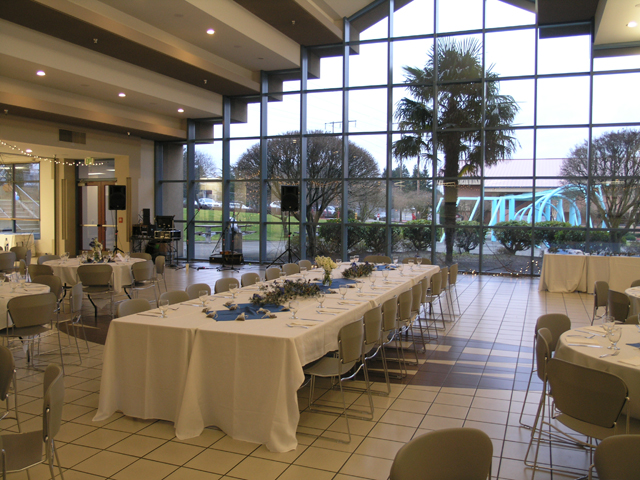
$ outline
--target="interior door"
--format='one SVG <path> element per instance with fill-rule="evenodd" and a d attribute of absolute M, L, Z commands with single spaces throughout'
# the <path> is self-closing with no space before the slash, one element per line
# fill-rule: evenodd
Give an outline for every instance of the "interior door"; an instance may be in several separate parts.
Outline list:
<path fill-rule="evenodd" d="M 78 215 L 80 222 L 78 226 L 78 245 L 81 250 L 92 250 L 90 244 L 95 237 L 103 246 L 103 250 L 112 250 L 114 246 L 115 230 L 117 220 L 116 216 L 116 212 L 108 209 L 109 201 L 108 185 L 113 185 L 113 182 L 83 182 L 78 185 L 78 206 L 79 210 Z"/>

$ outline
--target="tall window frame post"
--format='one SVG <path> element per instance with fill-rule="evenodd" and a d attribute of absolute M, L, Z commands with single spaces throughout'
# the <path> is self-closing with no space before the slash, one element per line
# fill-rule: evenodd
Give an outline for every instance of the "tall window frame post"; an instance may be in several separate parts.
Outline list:
<path fill-rule="evenodd" d="M 349 112 L 348 104 L 349 96 L 349 51 L 351 47 L 349 43 L 350 35 L 350 22 L 346 17 L 344 20 L 343 63 L 342 116 L 342 148 L 343 166 L 342 184 L 341 223 L 341 259 L 348 258 L 348 231 L 347 227 L 348 219 L 348 204 L 349 166 L 348 159 L 349 155 L 348 146 L 348 138 Z"/>
<path fill-rule="evenodd" d="M 187 203 L 186 226 L 186 242 L 187 246 L 186 259 L 188 263 L 195 255 L 195 226 L 193 221 L 195 214 L 195 210 L 194 205 L 196 200 L 195 193 L 195 140 L 196 122 L 192 119 L 187 119 L 187 156 L 186 160 L 187 164 L 186 174 L 187 172 L 186 185 L 187 190 L 186 199 Z"/>
<path fill-rule="evenodd" d="M 386 173 L 385 180 L 386 186 L 385 190 L 386 194 L 386 213 L 385 217 L 386 241 L 386 254 L 392 258 L 393 250 L 393 229 L 391 224 L 392 193 L 390 180 L 393 167 L 392 147 L 393 135 L 393 68 L 393 43 L 390 41 L 393 36 L 394 0 L 389 0 L 388 5 L 388 13 L 389 17 L 388 26 L 387 51 L 387 132 L 386 157 Z"/>
<path fill-rule="evenodd" d="M 230 193 L 230 142 L 231 104 L 231 99 L 226 96 L 223 99 L 223 127 L 222 131 L 223 137 L 222 142 L 222 179 L 223 191 L 222 214 L 222 231 L 224 235 L 223 241 L 224 243 L 224 250 L 228 250 L 231 239 L 231 235 L 229 231 Z"/>
<path fill-rule="evenodd" d="M 268 262 L 267 255 L 267 238 L 268 234 L 267 215 L 267 195 L 268 191 L 267 178 L 267 166 L 268 142 L 266 139 L 267 134 L 268 106 L 268 93 L 269 81 L 268 74 L 262 70 L 261 75 L 260 117 L 260 197 L 261 201 L 260 210 L 260 223 L 259 258 L 260 262 L 264 263 Z"/>
<path fill-rule="evenodd" d="M 307 93 L 308 63 L 309 53 L 307 47 L 301 46 L 301 88 L 300 111 L 300 135 L 299 139 L 300 143 L 300 181 L 299 186 L 300 194 L 299 209 L 300 207 L 299 245 L 300 259 L 306 259 L 307 231 L 306 227 L 308 220 L 306 216 L 307 190 L 307 181 L 308 177 L 307 166 L 307 145 L 308 141 L 307 134 Z"/>

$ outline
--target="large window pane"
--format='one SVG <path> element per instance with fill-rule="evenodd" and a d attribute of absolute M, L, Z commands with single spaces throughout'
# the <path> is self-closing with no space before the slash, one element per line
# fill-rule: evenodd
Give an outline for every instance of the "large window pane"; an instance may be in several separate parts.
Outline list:
<path fill-rule="evenodd" d="M 485 0 L 486 10 L 486 28 L 493 28 L 524 25 L 532 25 L 536 23 L 535 13 L 522 7 L 512 5 L 502 0 Z M 530 10 L 533 10 L 534 5 L 532 2 Z"/>
<path fill-rule="evenodd" d="M 449 32 L 482 29 L 483 9 L 483 0 L 437 0 L 437 13 L 436 24 L 437 32 Z"/>
<path fill-rule="evenodd" d="M 268 135 L 278 135 L 295 132 L 299 132 L 300 128 L 300 94 L 287 94 L 282 96 L 282 101 L 270 101 L 267 108 L 268 110 L 267 126 Z"/>
<path fill-rule="evenodd" d="M 231 173 L 231 177 L 235 179 L 256 179 L 260 177 L 261 165 L 260 142 L 256 140 L 231 140 L 230 145 Z"/>
<path fill-rule="evenodd" d="M 539 159 L 558 159 L 558 161 L 568 157 L 572 149 L 577 145 L 581 143 L 588 138 L 589 133 L 587 128 L 565 128 L 563 129 L 541 129 L 537 130 L 536 148 L 536 157 Z"/>
<path fill-rule="evenodd" d="M 342 97 L 343 95 L 341 91 L 334 91 L 330 92 L 309 93 L 307 96 L 307 107 L 308 111 L 307 120 L 307 131 L 310 133 L 341 133 L 342 129 Z"/>
<path fill-rule="evenodd" d="M 538 83 L 538 100 L 537 109 L 539 125 L 586 124 L 589 120 L 589 76 L 560 78 L 550 78 L 540 79 Z"/>
<path fill-rule="evenodd" d="M 404 67 L 416 67 L 423 68 L 427 65 L 429 54 L 433 49 L 433 39 L 420 39 L 416 40 L 411 40 L 397 41 L 392 43 L 393 51 L 393 84 L 404 83 L 406 74 Z"/>
<path fill-rule="evenodd" d="M 593 123 L 612 123 L 637 122 L 640 118 L 640 95 L 637 94 L 637 89 L 640 84 L 640 73 L 626 73 L 628 74 L 605 75 L 600 75 L 594 76 L 593 109 Z"/>
<path fill-rule="evenodd" d="M 296 179 L 300 177 L 300 139 L 297 137 L 279 137 L 267 140 L 267 178 L 273 178 Z"/>
<path fill-rule="evenodd" d="M 594 58 L 594 71 L 604 71 L 630 69 L 640 69 L 640 55 L 624 55 L 620 56 Z"/>
<path fill-rule="evenodd" d="M 386 169 L 386 161 L 387 139 L 386 135 L 353 135 L 349 137 L 349 175 L 351 178 L 358 177 L 378 177 L 382 176 Z"/>
<path fill-rule="evenodd" d="M 485 63 L 487 72 L 491 72 L 500 76 L 510 76 L 533 75 L 535 66 L 535 30 L 533 29 L 502 32 L 488 33 L 485 37 L 486 58 Z"/>
<path fill-rule="evenodd" d="M 539 39 L 538 54 L 538 74 L 549 74 L 583 72 L 588 72 L 590 68 L 591 37 L 587 35 L 575 36 L 543 39 Z"/>
<path fill-rule="evenodd" d="M 378 43 L 357 45 L 358 54 L 351 54 L 349 57 L 349 86 L 362 86 L 386 84 L 387 80 L 387 68 L 388 63 L 387 58 L 387 42 L 383 43 Z"/>
<path fill-rule="evenodd" d="M 434 0 L 413 0 L 394 12 L 394 26 L 393 33 L 395 37 L 431 34 L 434 30 Z"/>
<path fill-rule="evenodd" d="M 232 138 L 243 137 L 255 137 L 260 135 L 260 104 L 256 99 L 252 99 L 252 103 L 247 104 L 247 122 L 232 122 L 230 128 L 230 135 Z"/>
<path fill-rule="evenodd" d="M 318 79 L 309 78 L 307 82 L 307 88 L 310 90 L 330 88 L 338 88 L 342 86 L 343 78 L 343 60 L 342 56 L 336 56 L 334 57 L 325 57 L 320 59 L 320 75 Z M 317 51 L 318 55 L 322 55 L 322 51 Z M 314 54 L 313 49 L 309 53 Z"/>
<path fill-rule="evenodd" d="M 341 256 L 341 226 L 342 182 L 335 180 L 309 180 L 307 186 L 307 204 L 308 208 L 307 215 L 307 257 L 312 258 L 318 255 L 334 257 Z"/>
<path fill-rule="evenodd" d="M 196 168 L 195 177 L 202 179 L 218 179 L 222 177 L 222 141 L 210 144 L 197 144 L 195 147 L 195 156 Z"/>
<path fill-rule="evenodd" d="M 382 221 L 386 216 L 386 182 L 378 180 L 358 181 L 353 180 L 349 182 L 349 189 L 348 204 L 350 221 L 365 222 Z"/>
<path fill-rule="evenodd" d="M 511 123 L 513 126 L 531 126 L 534 124 L 535 88 L 535 84 L 534 80 L 511 80 L 507 81 L 501 81 L 496 84 L 499 88 L 498 95 L 509 95 L 517 107 L 517 111 Z"/>

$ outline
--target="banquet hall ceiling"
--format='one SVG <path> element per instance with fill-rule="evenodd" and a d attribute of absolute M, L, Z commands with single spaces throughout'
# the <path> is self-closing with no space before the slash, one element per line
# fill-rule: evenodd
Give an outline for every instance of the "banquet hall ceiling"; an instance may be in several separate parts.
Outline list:
<path fill-rule="evenodd" d="M 6 114 L 52 121 L 82 128 L 92 128 L 156 139 L 184 139 L 187 119 L 219 117 L 222 112 L 222 97 L 260 93 L 260 71 L 284 71 L 298 69 L 300 60 L 300 45 L 311 46 L 338 43 L 343 40 L 343 20 L 367 6 L 372 0 L 4 0 L 0 9 L 0 110 Z M 640 14 L 640 9 L 626 0 L 538 0 L 539 16 L 552 23 L 556 20 L 565 22 L 584 17 L 596 20 L 596 42 L 600 34 L 606 44 L 639 42 L 638 33 L 624 27 L 630 14 Z M 233 115 L 235 121 L 243 121 L 243 108 L 238 108 Z M 397 9 L 411 0 L 396 0 Z M 530 0 L 504 0 L 515 4 Z M 213 36 L 206 33 L 207 29 L 215 29 Z M 35 76 L 40 69 L 46 76 Z"/>

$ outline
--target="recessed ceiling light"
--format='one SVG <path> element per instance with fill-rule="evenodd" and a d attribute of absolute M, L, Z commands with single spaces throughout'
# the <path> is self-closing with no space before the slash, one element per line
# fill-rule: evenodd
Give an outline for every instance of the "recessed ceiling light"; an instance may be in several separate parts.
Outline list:
<path fill-rule="evenodd" d="M 40 70 L 36 72 L 37 76 L 44 76 L 47 74 L 44 71 Z"/>
<path fill-rule="evenodd" d="M 633 28 L 637 26 L 638 25 L 637 22 L 633 21 L 632 21 L 627 24 L 627 27 Z"/>
<path fill-rule="evenodd" d="M 32 153 L 32 151 L 33 150 L 29 149 L 24 150 L 27 152 L 25 153 Z"/>
<path fill-rule="evenodd" d="M 215 30 L 211 28 L 209 29 L 208 29 L 206 33 L 210 35 L 213 35 L 215 32 Z"/>
<path fill-rule="evenodd" d="M 184 111 L 184 109 L 180 108 L 177 110 L 179 113 L 183 113 Z"/>
<path fill-rule="evenodd" d="M 126 97 L 126 94 L 122 92 L 117 95 L 120 97 Z"/>

